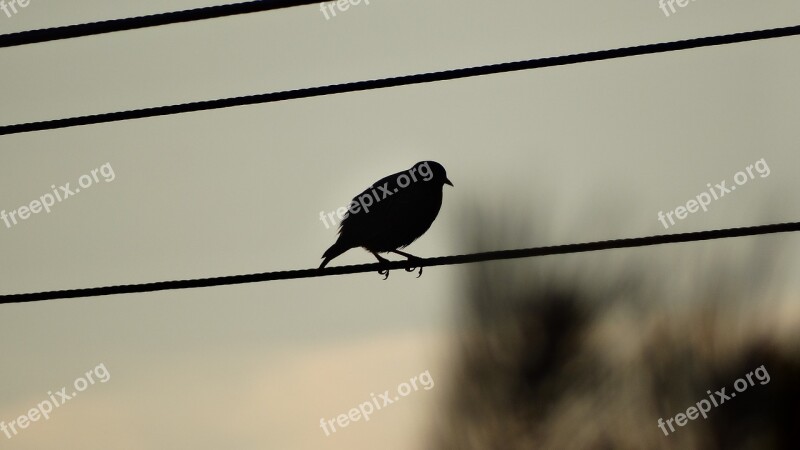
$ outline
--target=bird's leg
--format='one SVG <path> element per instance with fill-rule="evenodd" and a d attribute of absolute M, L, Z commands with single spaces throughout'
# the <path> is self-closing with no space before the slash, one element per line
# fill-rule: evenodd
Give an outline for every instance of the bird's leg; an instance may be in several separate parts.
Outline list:
<path fill-rule="evenodd" d="M 417 257 L 408 253 L 397 250 L 395 250 L 391 251 L 407 258 L 410 261 L 421 261 L 422 258 Z M 412 272 L 416 270 L 416 267 L 409 267 L 404 269 L 408 272 Z M 417 279 L 421 276 L 423 269 L 422 265 L 419 268 L 419 273 Z"/>
<path fill-rule="evenodd" d="M 375 252 L 371 253 L 377 258 L 379 263 L 384 264 L 388 263 L 390 261 L 385 258 L 382 257 Z M 388 279 L 389 273 L 389 269 L 382 269 L 384 270 L 380 270 L 377 272 L 381 275 L 385 275 L 384 280 Z"/>

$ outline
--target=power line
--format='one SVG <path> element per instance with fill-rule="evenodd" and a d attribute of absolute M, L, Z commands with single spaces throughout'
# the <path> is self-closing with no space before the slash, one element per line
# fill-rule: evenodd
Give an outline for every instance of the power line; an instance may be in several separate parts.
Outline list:
<path fill-rule="evenodd" d="M 425 83 L 517 71 L 658 53 L 704 47 L 791 36 L 800 34 L 800 25 L 788 27 L 724 35 L 590 52 L 458 69 L 322 86 L 229 98 L 92 115 L 19 124 L 0 126 L 0 135 L 6 135 L 136 119 L 169 115 L 296 99 Z"/>
<path fill-rule="evenodd" d="M 16 46 L 95 35 L 123 31 L 180 23 L 252 13 L 318 3 L 318 1 L 300 0 L 259 0 L 241 3 L 214 6 L 143 16 L 119 19 L 25 31 L 0 35 L 0 48 Z"/>
<path fill-rule="evenodd" d="M 748 236 L 800 231 L 800 222 L 786 223 L 673 234 L 531 248 L 496 251 L 462 255 L 428 258 L 412 261 L 394 261 L 384 265 L 379 263 L 332 267 L 323 269 L 313 269 L 293 270 L 186 280 L 181 280 L 66 290 L 4 295 L 0 295 L 0 304 L 21 303 L 57 299 L 100 296 L 229 285 L 269 281 L 310 278 L 377 271 L 381 269 L 393 269 L 463 264 L 477 262 L 588 252 L 608 249 L 627 248 Z"/>

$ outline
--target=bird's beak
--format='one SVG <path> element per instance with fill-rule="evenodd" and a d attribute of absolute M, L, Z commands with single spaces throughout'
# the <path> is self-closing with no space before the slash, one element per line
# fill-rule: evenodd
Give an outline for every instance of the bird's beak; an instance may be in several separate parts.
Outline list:
<path fill-rule="evenodd" d="M 453 183 L 448 179 L 446 177 L 445 182 L 445 184 L 447 184 L 454 187 Z"/>

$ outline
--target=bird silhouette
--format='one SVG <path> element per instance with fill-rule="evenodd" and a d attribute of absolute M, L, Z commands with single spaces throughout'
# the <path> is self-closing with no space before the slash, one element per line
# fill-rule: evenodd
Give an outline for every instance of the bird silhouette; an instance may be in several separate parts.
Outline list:
<path fill-rule="evenodd" d="M 444 184 L 453 185 L 447 177 L 444 167 L 435 161 L 423 161 L 417 163 L 410 169 L 384 177 L 355 197 L 350 204 L 340 224 L 338 240 L 322 254 L 323 261 L 319 269 L 323 268 L 333 259 L 352 248 L 362 247 L 373 254 L 382 264 L 389 261 L 377 254 L 391 252 L 401 255 L 412 261 L 420 258 L 399 250 L 411 244 L 428 230 L 438 215 L 442 202 Z M 389 270 L 383 269 L 378 272 L 388 278 Z M 404 270 L 411 272 L 416 269 L 411 267 Z M 418 277 L 423 273 L 421 266 Z"/>

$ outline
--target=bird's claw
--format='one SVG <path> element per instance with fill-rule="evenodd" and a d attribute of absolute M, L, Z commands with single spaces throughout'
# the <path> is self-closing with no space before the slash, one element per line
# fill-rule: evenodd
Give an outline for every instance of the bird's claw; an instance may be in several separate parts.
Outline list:
<path fill-rule="evenodd" d="M 417 268 L 415 267 L 407 267 L 403 269 L 405 270 L 405 271 L 410 273 L 416 271 Z M 422 275 L 423 267 L 419 267 L 419 273 L 417 277 L 415 278 L 419 278 Z"/>
<path fill-rule="evenodd" d="M 397 252 L 402 255 L 408 257 L 407 261 L 412 262 L 419 262 L 423 260 L 415 256 L 400 252 Z M 388 279 L 390 270 L 387 268 L 378 270 L 379 275 L 384 275 L 383 281 L 384 280 Z M 381 257 L 373 252 L 373 253 L 378 260 L 379 264 L 387 264 L 391 261 Z M 409 273 L 416 271 L 417 267 L 405 267 L 404 270 Z M 423 267 L 419 265 L 419 275 L 415 278 L 419 278 L 422 275 Z"/>
<path fill-rule="evenodd" d="M 403 256 L 406 256 L 408 262 L 421 262 L 422 260 L 421 258 L 411 255 L 406 254 Z M 410 273 L 413 272 L 418 268 L 414 266 L 410 266 L 405 268 L 405 272 L 406 271 Z M 423 269 L 423 268 L 420 264 L 419 268 L 419 272 L 417 278 L 421 277 Z"/>

